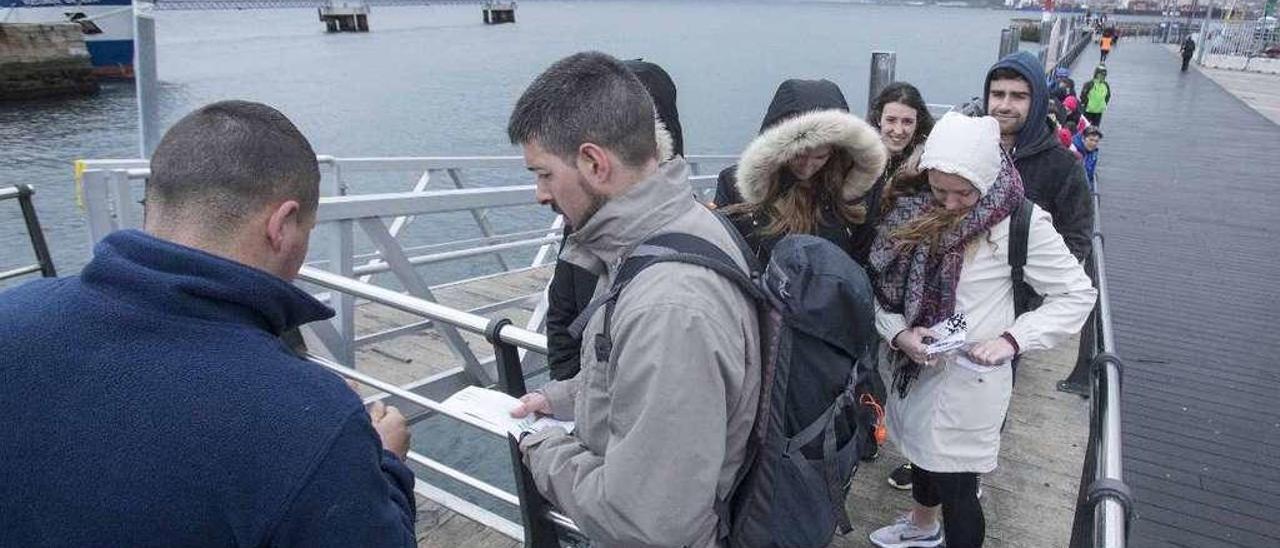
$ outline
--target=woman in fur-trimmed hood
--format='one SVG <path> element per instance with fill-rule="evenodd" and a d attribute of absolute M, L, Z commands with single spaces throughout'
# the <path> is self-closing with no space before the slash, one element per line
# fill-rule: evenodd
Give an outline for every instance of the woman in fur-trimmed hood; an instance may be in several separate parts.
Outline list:
<path fill-rule="evenodd" d="M 861 255 L 854 250 L 855 232 L 875 229 L 866 225 L 867 211 L 864 198 L 884 168 L 888 155 L 877 131 L 861 119 L 849 113 L 836 85 L 826 80 L 811 81 L 789 80 L 780 87 L 770 111 L 782 101 L 793 113 L 767 126 L 744 152 L 737 166 L 735 187 L 743 202 L 725 210 L 763 263 L 767 262 L 774 244 L 787 234 L 812 234 L 828 239 L 857 259 Z M 839 96 L 837 108 L 824 108 L 833 96 Z"/>

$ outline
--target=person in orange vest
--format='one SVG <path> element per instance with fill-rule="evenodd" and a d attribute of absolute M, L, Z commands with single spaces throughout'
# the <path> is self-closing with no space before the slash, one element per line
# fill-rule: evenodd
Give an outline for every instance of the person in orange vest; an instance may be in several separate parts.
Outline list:
<path fill-rule="evenodd" d="M 1100 47 L 1101 55 L 1100 62 L 1105 62 L 1112 48 L 1114 41 L 1114 35 L 1109 31 L 1105 32 L 1100 40 Z"/>

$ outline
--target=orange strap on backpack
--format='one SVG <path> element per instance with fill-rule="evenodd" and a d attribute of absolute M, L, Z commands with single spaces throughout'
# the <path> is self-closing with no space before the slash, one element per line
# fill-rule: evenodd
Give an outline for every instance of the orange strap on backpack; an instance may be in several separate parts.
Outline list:
<path fill-rule="evenodd" d="M 878 445 L 883 445 L 887 439 L 887 428 L 885 424 L 885 413 L 882 406 L 876 400 L 874 396 L 868 393 L 865 393 L 861 395 L 859 400 L 860 404 L 871 407 L 876 416 L 876 422 L 874 432 L 874 439 Z"/>

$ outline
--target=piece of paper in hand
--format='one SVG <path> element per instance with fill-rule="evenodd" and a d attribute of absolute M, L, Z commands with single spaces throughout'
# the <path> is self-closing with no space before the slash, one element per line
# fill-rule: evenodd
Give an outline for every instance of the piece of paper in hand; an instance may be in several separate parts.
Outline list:
<path fill-rule="evenodd" d="M 528 431 L 534 433 L 550 427 L 560 427 L 571 433 L 575 427 L 572 421 L 561 421 L 550 417 L 530 415 L 522 419 L 511 417 L 510 412 L 520 404 L 518 399 L 502 392 L 475 386 L 468 386 L 446 399 L 441 404 L 444 408 L 455 413 L 465 415 L 489 426 L 492 431 L 509 433 L 518 437 L 520 432 Z"/>
<path fill-rule="evenodd" d="M 926 353 L 932 355 L 944 353 L 964 346 L 966 341 L 968 324 L 966 315 L 962 312 L 957 312 L 930 328 L 934 332 L 940 336 L 926 347 Z"/>
<path fill-rule="evenodd" d="M 1005 365 L 990 366 L 979 364 L 970 360 L 964 351 L 955 356 L 955 363 L 960 366 L 969 369 L 978 373 L 988 373 L 999 369 Z"/>

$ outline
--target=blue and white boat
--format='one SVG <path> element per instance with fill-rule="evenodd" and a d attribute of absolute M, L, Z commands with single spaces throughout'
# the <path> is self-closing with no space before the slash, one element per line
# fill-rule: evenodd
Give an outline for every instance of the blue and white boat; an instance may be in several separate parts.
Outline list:
<path fill-rule="evenodd" d="M 0 23 L 57 23 L 72 22 L 81 26 L 96 74 L 105 77 L 133 77 L 133 24 L 131 0 L 0 0 Z"/>

